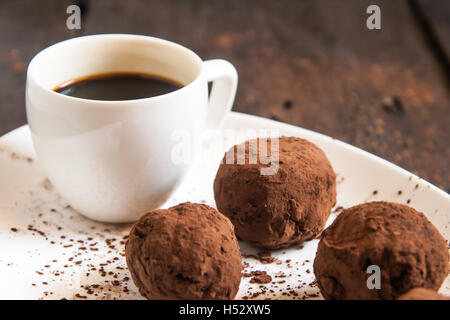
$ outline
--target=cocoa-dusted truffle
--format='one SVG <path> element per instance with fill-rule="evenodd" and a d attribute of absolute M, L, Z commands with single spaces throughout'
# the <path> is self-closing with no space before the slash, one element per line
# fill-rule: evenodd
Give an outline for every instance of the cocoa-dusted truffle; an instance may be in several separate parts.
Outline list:
<path fill-rule="evenodd" d="M 260 139 L 247 141 L 230 149 L 225 156 L 218 170 L 214 183 L 215 200 L 219 211 L 228 216 L 233 223 L 238 237 L 249 242 L 252 246 L 265 249 L 275 249 L 285 247 L 317 237 L 323 229 L 325 224 L 336 201 L 336 176 L 324 152 L 312 143 L 304 139 L 293 137 L 280 137 L 278 143 L 278 149 L 270 149 L 277 145 L 269 138 L 266 145 L 270 150 L 267 154 L 274 156 L 271 164 L 265 164 L 260 154 Z M 278 170 L 268 174 L 262 174 L 262 168 L 275 167 L 273 161 L 278 166 Z M 245 161 L 239 161 L 239 150 L 244 150 L 245 146 Z M 259 161 L 250 161 L 257 157 Z"/>
<path fill-rule="evenodd" d="M 441 295 L 435 291 L 430 289 L 422 288 L 415 288 L 410 290 L 406 293 L 397 298 L 397 300 L 450 300 L 450 297 L 445 296 Z"/>
<path fill-rule="evenodd" d="M 324 231 L 318 247 L 314 264 L 314 272 L 322 295 L 327 299 L 394 299 L 411 289 L 417 287 L 429 288 L 437 291 L 448 273 L 448 254 L 446 241 L 423 214 L 406 205 L 384 202 L 371 202 L 352 207 L 343 211 L 336 219 L 331 226 Z M 373 270 L 367 268 L 372 265 L 378 266 L 380 271 L 380 289 L 368 289 L 367 281 L 370 276 L 376 276 Z"/>
<path fill-rule="evenodd" d="M 239 288 L 242 266 L 240 251 L 231 222 L 214 208 L 201 204 L 195 204 L 187 202 L 164 210 L 154 210 L 143 216 L 132 228 L 126 246 L 126 260 L 133 280 L 142 295 L 149 299 L 230 299 L 234 298 Z"/>

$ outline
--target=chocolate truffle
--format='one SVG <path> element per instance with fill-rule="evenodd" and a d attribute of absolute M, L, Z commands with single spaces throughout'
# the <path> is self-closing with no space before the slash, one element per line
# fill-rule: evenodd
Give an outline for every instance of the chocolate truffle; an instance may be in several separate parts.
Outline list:
<path fill-rule="evenodd" d="M 430 289 L 422 288 L 415 288 L 410 290 L 406 293 L 400 296 L 397 300 L 450 300 L 450 297 L 444 296 L 439 294 L 435 291 Z"/>
<path fill-rule="evenodd" d="M 322 231 L 336 201 L 336 176 L 324 152 L 311 142 L 300 138 L 292 137 L 280 137 L 278 141 L 278 149 L 274 140 L 267 139 L 268 154 L 272 157 L 271 164 L 261 160 L 266 153 L 262 147 L 264 154 L 260 154 L 261 139 L 250 140 L 240 145 L 232 147 L 225 156 L 218 170 L 214 183 L 214 194 L 218 210 L 230 218 L 235 227 L 236 234 L 241 239 L 248 241 L 252 246 L 265 249 L 276 249 L 290 246 L 297 243 L 317 237 Z M 269 167 L 279 169 L 265 172 L 261 170 Z M 245 155 L 245 161 L 239 161 L 239 155 Z"/>
<path fill-rule="evenodd" d="M 323 232 L 314 263 L 314 272 L 322 295 L 327 299 L 394 299 L 415 287 L 423 287 L 437 291 L 448 273 L 448 254 L 446 242 L 439 232 L 423 214 L 406 205 L 384 202 L 371 202 L 352 207 L 343 211 L 336 219 L 331 226 Z M 377 270 L 367 268 L 372 265 L 379 266 L 379 277 L 380 289 L 373 288 Z"/>
<path fill-rule="evenodd" d="M 133 280 L 142 295 L 149 299 L 230 299 L 234 298 L 239 288 L 242 266 L 240 251 L 231 222 L 223 215 L 213 208 L 202 204 L 195 204 L 187 202 L 167 209 L 155 210 L 146 214 L 132 227 L 126 247 L 126 261 Z"/>

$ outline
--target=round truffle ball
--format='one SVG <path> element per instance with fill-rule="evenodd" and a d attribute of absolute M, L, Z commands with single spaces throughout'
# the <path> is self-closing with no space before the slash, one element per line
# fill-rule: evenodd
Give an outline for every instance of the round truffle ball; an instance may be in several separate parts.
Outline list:
<path fill-rule="evenodd" d="M 164 210 L 155 210 L 146 214 L 132 227 L 126 246 L 126 260 L 133 280 L 142 295 L 149 299 L 230 299 L 234 298 L 239 288 L 241 277 L 242 265 L 240 251 L 231 222 L 223 215 L 213 208 L 202 204 L 195 204 L 187 202 Z"/>
<path fill-rule="evenodd" d="M 423 214 L 406 205 L 384 202 L 371 202 L 352 207 L 343 211 L 336 219 L 331 226 L 323 232 L 314 263 L 314 272 L 322 295 L 327 299 L 394 299 L 415 287 L 423 287 L 437 291 L 448 273 L 448 254 L 446 242 L 439 232 Z M 377 289 L 377 276 L 381 286 Z"/>
<path fill-rule="evenodd" d="M 267 138 L 267 152 L 263 143 L 260 149 L 261 139 L 250 140 L 240 145 L 234 146 L 226 153 L 217 173 L 214 183 L 214 194 L 218 210 L 230 218 L 235 227 L 238 238 L 248 241 L 252 246 L 265 249 L 276 249 L 290 246 L 317 237 L 322 231 L 336 201 L 336 177 L 332 167 L 323 151 L 309 141 L 294 137 L 280 137 L 277 142 Z M 266 155 L 271 157 L 270 161 L 264 161 Z"/>
<path fill-rule="evenodd" d="M 441 295 L 435 291 L 430 289 L 422 288 L 415 288 L 410 290 L 406 293 L 398 297 L 397 300 L 450 300 L 450 297 L 445 296 Z"/>

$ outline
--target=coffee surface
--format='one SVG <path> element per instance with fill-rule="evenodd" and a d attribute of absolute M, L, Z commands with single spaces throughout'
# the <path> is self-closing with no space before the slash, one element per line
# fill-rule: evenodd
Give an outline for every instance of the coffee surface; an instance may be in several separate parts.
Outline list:
<path fill-rule="evenodd" d="M 85 99 L 98 100 L 129 100 L 147 98 L 165 94 L 177 90 L 183 86 L 174 80 L 164 78 L 160 76 L 138 73 L 109 73 L 107 74 L 100 74 L 88 76 L 71 80 L 64 83 L 55 88 L 54 91 L 66 95 Z"/>

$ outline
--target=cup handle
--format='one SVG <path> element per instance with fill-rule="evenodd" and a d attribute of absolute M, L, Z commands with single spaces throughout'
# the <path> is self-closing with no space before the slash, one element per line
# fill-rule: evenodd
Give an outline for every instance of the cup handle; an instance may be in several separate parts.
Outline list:
<path fill-rule="evenodd" d="M 230 112 L 235 97 L 238 78 L 237 72 L 234 66 L 228 61 L 220 59 L 214 59 L 203 62 L 204 71 L 207 82 L 212 82 L 212 86 L 209 98 L 209 103 L 206 120 L 205 129 L 215 129 L 221 126 L 225 117 Z"/>

